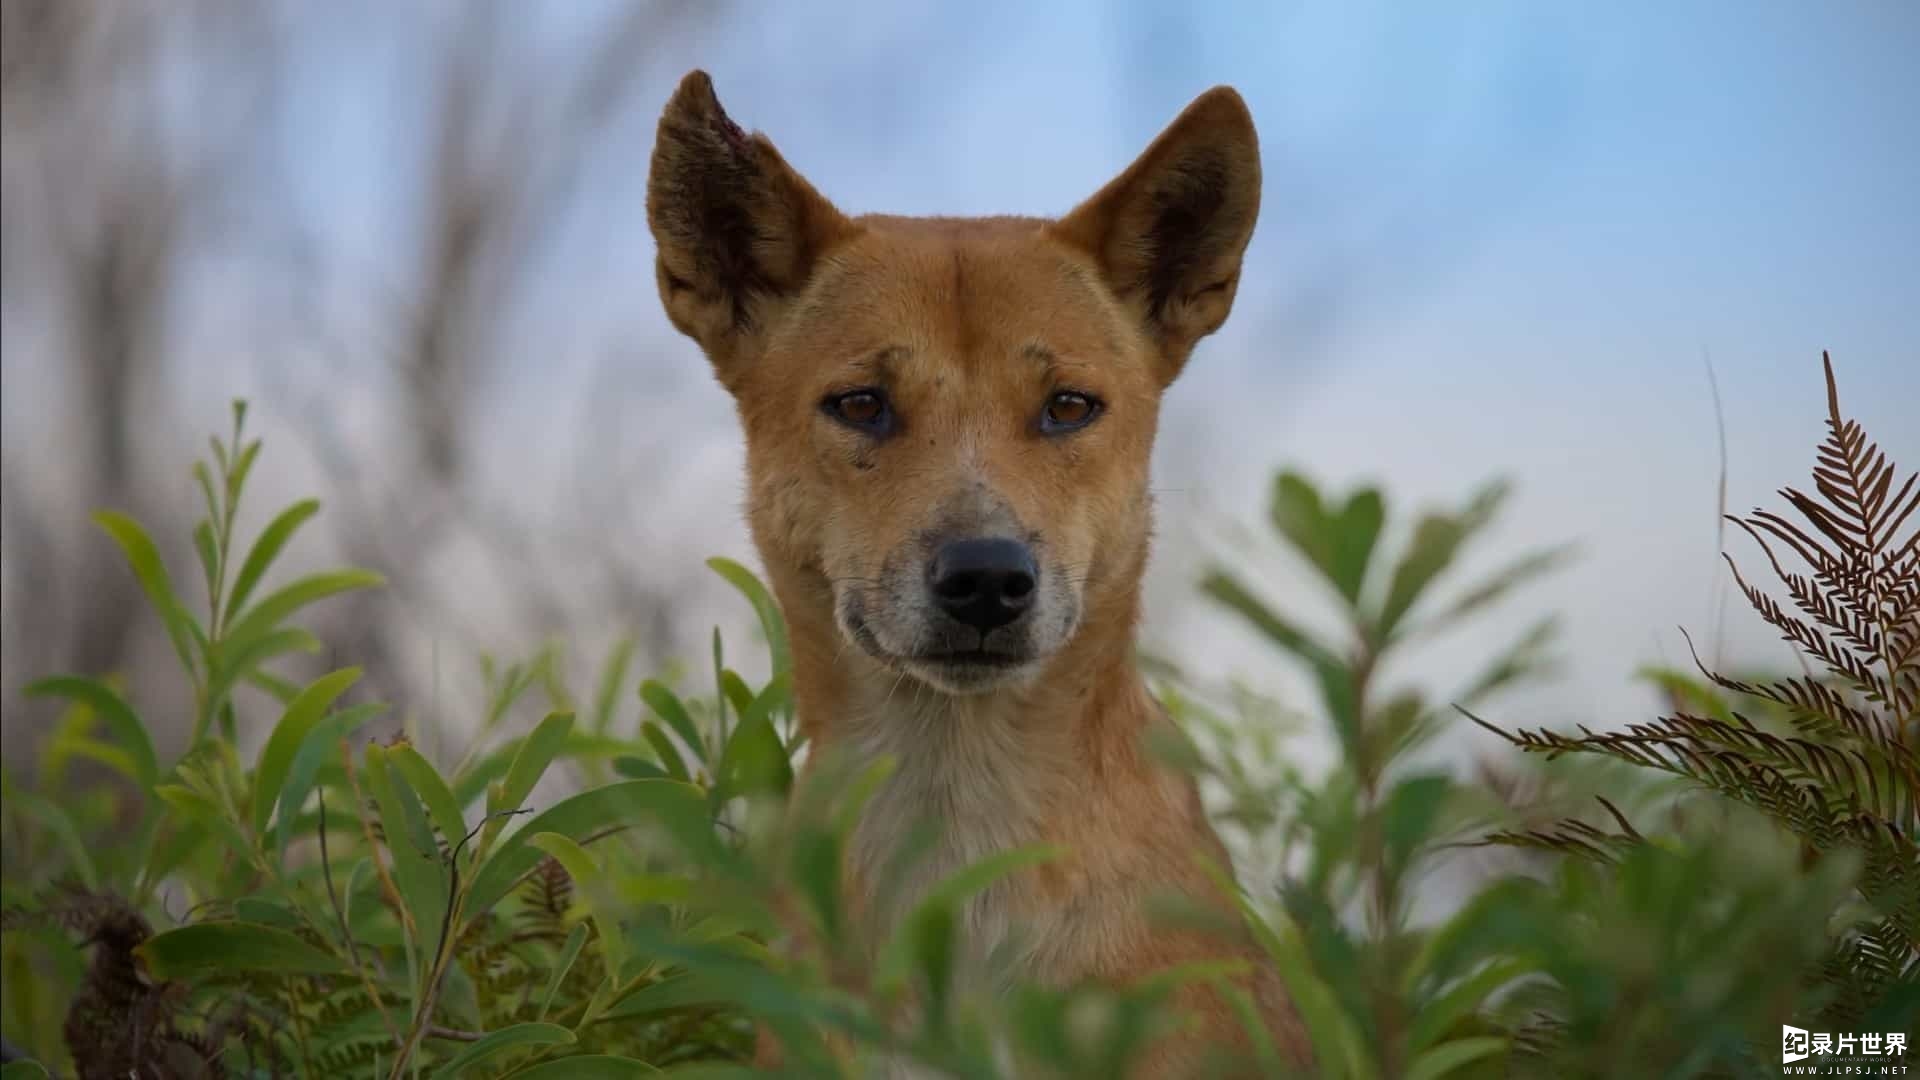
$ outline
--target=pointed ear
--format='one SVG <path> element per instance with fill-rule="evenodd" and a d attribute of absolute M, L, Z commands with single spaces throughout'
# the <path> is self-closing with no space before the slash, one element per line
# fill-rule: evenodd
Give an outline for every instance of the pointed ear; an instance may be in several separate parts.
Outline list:
<path fill-rule="evenodd" d="M 722 382 L 731 388 L 760 335 L 782 305 L 804 285 L 821 253 L 852 230 L 849 221 L 787 164 L 763 134 L 748 134 L 726 117 L 706 72 L 695 70 L 682 80 L 660 119 L 647 190 L 647 219 L 658 248 L 655 276 L 671 323 L 703 346 Z"/>
<path fill-rule="evenodd" d="M 1260 199 L 1261 171 L 1255 127 L 1246 105 L 1236 91 L 1222 85 L 1197 97 L 1126 171 L 1052 227 L 1053 233 L 1092 255 L 1112 292 L 1133 312 L 1161 353 L 1163 382 L 1172 382 L 1197 341 L 1220 327 L 1228 316 L 1238 283 L 1243 253 L 1254 230 Z"/>

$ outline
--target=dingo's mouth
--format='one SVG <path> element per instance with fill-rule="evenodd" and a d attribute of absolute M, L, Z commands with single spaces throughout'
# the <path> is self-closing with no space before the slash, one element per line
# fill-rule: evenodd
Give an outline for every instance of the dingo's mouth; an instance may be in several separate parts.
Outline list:
<path fill-rule="evenodd" d="M 1027 673 L 1042 657 L 1031 650 L 1011 651 L 977 647 L 961 649 L 921 649 L 910 652 L 896 652 L 884 646 L 865 617 L 855 609 L 844 611 L 844 628 L 849 637 L 867 654 L 889 667 L 910 674 L 936 688 L 952 692 L 975 692 L 1014 681 Z"/>
<path fill-rule="evenodd" d="M 913 663 L 959 666 L 973 665 L 1006 667 L 1019 665 L 1035 659 L 1031 655 L 988 651 L 984 649 L 923 653 L 904 659 Z"/>
<path fill-rule="evenodd" d="M 1038 657 L 1028 654 L 1017 654 L 972 650 L 958 652 L 926 653 L 890 662 L 928 685 L 951 694 L 979 693 L 1024 681 L 1037 670 Z"/>

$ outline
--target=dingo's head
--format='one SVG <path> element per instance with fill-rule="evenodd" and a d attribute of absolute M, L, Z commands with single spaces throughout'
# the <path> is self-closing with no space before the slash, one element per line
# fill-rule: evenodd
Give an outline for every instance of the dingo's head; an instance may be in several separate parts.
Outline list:
<path fill-rule="evenodd" d="M 1238 94 L 1220 87 L 1197 98 L 1130 168 L 1061 220 L 846 217 L 788 165 L 765 135 L 746 133 L 725 115 L 704 72 L 683 79 L 660 121 L 647 196 L 660 291 L 672 324 L 699 342 L 737 404 L 746 431 L 752 530 L 789 620 L 825 624 L 877 663 L 954 694 L 1029 680 L 1096 615 L 1130 623 L 1150 525 L 1149 460 L 1160 397 L 1199 340 L 1225 322 L 1258 210 L 1261 174 L 1253 121 Z"/>

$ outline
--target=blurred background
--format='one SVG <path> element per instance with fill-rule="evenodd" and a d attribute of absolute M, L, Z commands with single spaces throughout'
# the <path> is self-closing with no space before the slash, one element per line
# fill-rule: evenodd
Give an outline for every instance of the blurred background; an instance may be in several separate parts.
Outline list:
<path fill-rule="evenodd" d="M 1905 2 L 1532 4 L 975 2 L 962 5 L 340 0 L 0 0 L 4 21 L 4 317 L 0 724 L 8 755 L 28 751 L 54 706 L 21 701 L 23 682 L 55 671 L 124 672 L 162 742 L 168 706 L 185 695 L 159 626 L 89 510 L 113 506 L 146 521 L 183 580 L 199 501 L 188 467 L 242 396 L 265 445 L 242 530 L 308 493 L 325 509 L 292 550 L 288 572 L 346 561 L 387 573 L 389 589 L 319 607 L 313 629 L 369 671 L 369 689 L 456 738 L 477 724 L 480 655 L 519 657 L 556 638 L 582 670 L 631 633 L 650 668 L 703 656 L 714 624 L 744 643 L 752 614 L 701 561 L 714 553 L 755 561 L 739 516 L 743 453 L 729 401 L 659 311 L 642 201 L 655 119 L 680 75 L 704 66 L 736 120 L 769 133 L 794 165 L 847 211 L 1058 214 L 1099 187 L 1203 88 L 1231 82 L 1248 98 L 1262 135 L 1267 192 L 1234 315 L 1168 395 L 1155 468 L 1162 533 L 1149 586 L 1148 644 L 1200 674 L 1290 692 L 1270 650 L 1199 600 L 1192 585 L 1210 559 L 1249 567 L 1278 606 L 1313 609 L 1307 577 L 1259 527 L 1273 470 L 1284 463 L 1331 487 L 1378 482 L 1396 507 L 1456 501 L 1495 475 L 1518 485 L 1509 514 L 1473 560 L 1488 566 L 1541 543 L 1577 542 L 1578 562 L 1421 660 L 1434 683 L 1550 610 L 1563 616 L 1559 674 L 1500 704 L 1502 721 L 1610 726 L 1647 717 L 1656 699 L 1630 677 L 1639 664 L 1686 662 L 1679 627 L 1733 665 L 1785 662 L 1784 646 L 1727 595 L 1719 508 L 1743 511 L 1804 475 L 1821 428 L 1820 350 L 1832 349 L 1847 406 L 1903 465 L 1920 459 L 1920 64 L 1920 6 Z"/>

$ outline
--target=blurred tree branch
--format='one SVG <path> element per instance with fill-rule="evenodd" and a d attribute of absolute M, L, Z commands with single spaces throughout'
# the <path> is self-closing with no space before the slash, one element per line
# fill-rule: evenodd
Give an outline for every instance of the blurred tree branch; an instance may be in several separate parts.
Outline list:
<path fill-rule="evenodd" d="M 162 6 L 69 0 L 12 0 L 1 6 L 4 142 L 4 255 L 9 305 L 35 306 L 43 316 L 41 347 L 57 358 L 44 366 L 66 385 L 78 423 L 58 426 L 49 436 L 73 441 L 58 460 L 75 462 L 61 483 L 87 506 L 114 506 L 150 518 L 165 509 L 140 503 L 138 431 L 151 429 L 152 383 L 164 369 L 181 262 L 205 232 L 230 220 L 218 212 L 243 177 L 275 97 L 277 26 L 264 8 L 237 0 L 191 0 Z M 44 482 L 37 490 L 17 469 L 8 471 L 6 529 L 11 577 L 3 713 L 11 716 L 21 676 L 59 666 L 92 673 L 125 669 L 134 651 L 135 586 L 106 542 L 66 543 L 67 527 L 48 519 Z"/>
<path fill-rule="evenodd" d="M 418 644 L 446 642 L 459 667 L 490 644 L 458 602 L 498 599 L 516 632 L 547 636 L 590 615 L 634 629 L 651 654 L 671 640 L 666 601 L 685 584 L 640 564 L 610 528 L 594 527 L 612 504 L 578 499 L 561 521 L 537 521 L 473 470 L 476 447 L 501 439 L 476 413 L 506 359 L 508 335 L 597 157 L 632 150 L 634 92 L 662 52 L 713 9 L 675 0 L 619 5 L 562 55 L 534 48 L 535 14 L 512 0 L 358 11 L 390 33 L 421 29 L 405 74 L 426 106 L 393 175 L 419 192 L 373 266 L 338 267 L 319 216 L 303 217 L 280 160 L 287 59 L 314 44 L 305 6 L 209 0 L 138 4 L 109 0 L 7 0 L 4 13 L 5 257 L 9 327 L 32 326 L 31 359 L 8 361 L 60 396 L 31 414 L 39 442 L 29 455 L 11 435 L 4 477 L 6 671 L 0 690 L 10 731 L 21 682 L 56 670 L 130 675 L 159 639 L 117 554 L 85 524 L 85 511 L 111 505 L 150 521 L 165 544 L 185 536 L 188 504 L 150 505 L 141 492 L 172 489 L 172 425 L 154 415 L 169 403 L 185 299 L 208 255 L 241 226 L 256 233 L 250 254 L 269 262 L 257 279 L 284 283 L 291 307 L 265 315 L 267 339 L 249 350 L 283 415 L 293 418 L 323 472 L 327 517 L 346 560 L 389 573 L 393 594 L 344 604 L 340 635 L 369 666 L 362 692 L 425 705 L 417 719 L 438 726 L 459 706 L 423 684 Z M 633 411 L 596 399 L 577 469 L 605 499 L 610 444 Z M 482 589 L 449 588 L 437 565 L 479 554 Z M 323 306 L 324 286 L 343 282 L 359 313 Z M 601 378 L 596 385 L 631 402 L 640 389 L 631 379 Z M 608 355 L 604 372 L 631 370 L 630 356 Z M 359 412 L 377 402 L 380 423 L 370 430 Z"/>
<path fill-rule="evenodd" d="M 442 34 L 421 139 L 419 231 L 412 236 L 414 281 L 368 301 L 389 324 L 374 335 L 388 347 L 397 404 L 391 420 L 398 453 L 375 460 L 349 442 L 326 387 L 281 373 L 277 381 L 296 402 L 289 413 L 309 418 L 306 433 L 337 494 L 329 511 L 349 561 L 389 572 L 394 594 L 355 602 L 347 638 L 364 644 L 370 691 L 391 697 L 405 682 L 403 637 L 452 635 L 462 661 L 486 648 L 419 570 L 424 560 L 462 541 L 477 541 L 492 568 L 487 583 L 510 609 L 514 626 L 551 633 L 566 624 L 572 610 L 555 579 L 587 572 L 600 605 L 644 625 L 643 646 L 656 653 L 668 638 L 664 599 L 621 563 L 614 543 L 593 529 L 543 525 L 537 539 L 514 515 L 486 509 L 467 481 L 474 445 L 498 434 L 482 430 L 474 409 L 501 359 L 498 346 L 527 289 L 531 266 L 572 205 L 583 172 L 629 106 L 638 81 L 659 52 L 705 10 L 679 1 L 622 5 L 561 81 L 529 76 L 514 61 L 526 18 L 522 5 L 494 0 L 461 8 L 460 18 Z M 425 726 L 442 727 L 450 703 L 418 693 L 411 699 L 432 702 L 418 718 Z M 327 334 L 329 349 L 358 350 L 360 342 Z M 567 574 L 542 574 L 541 563 L 566 566 Z"/>

